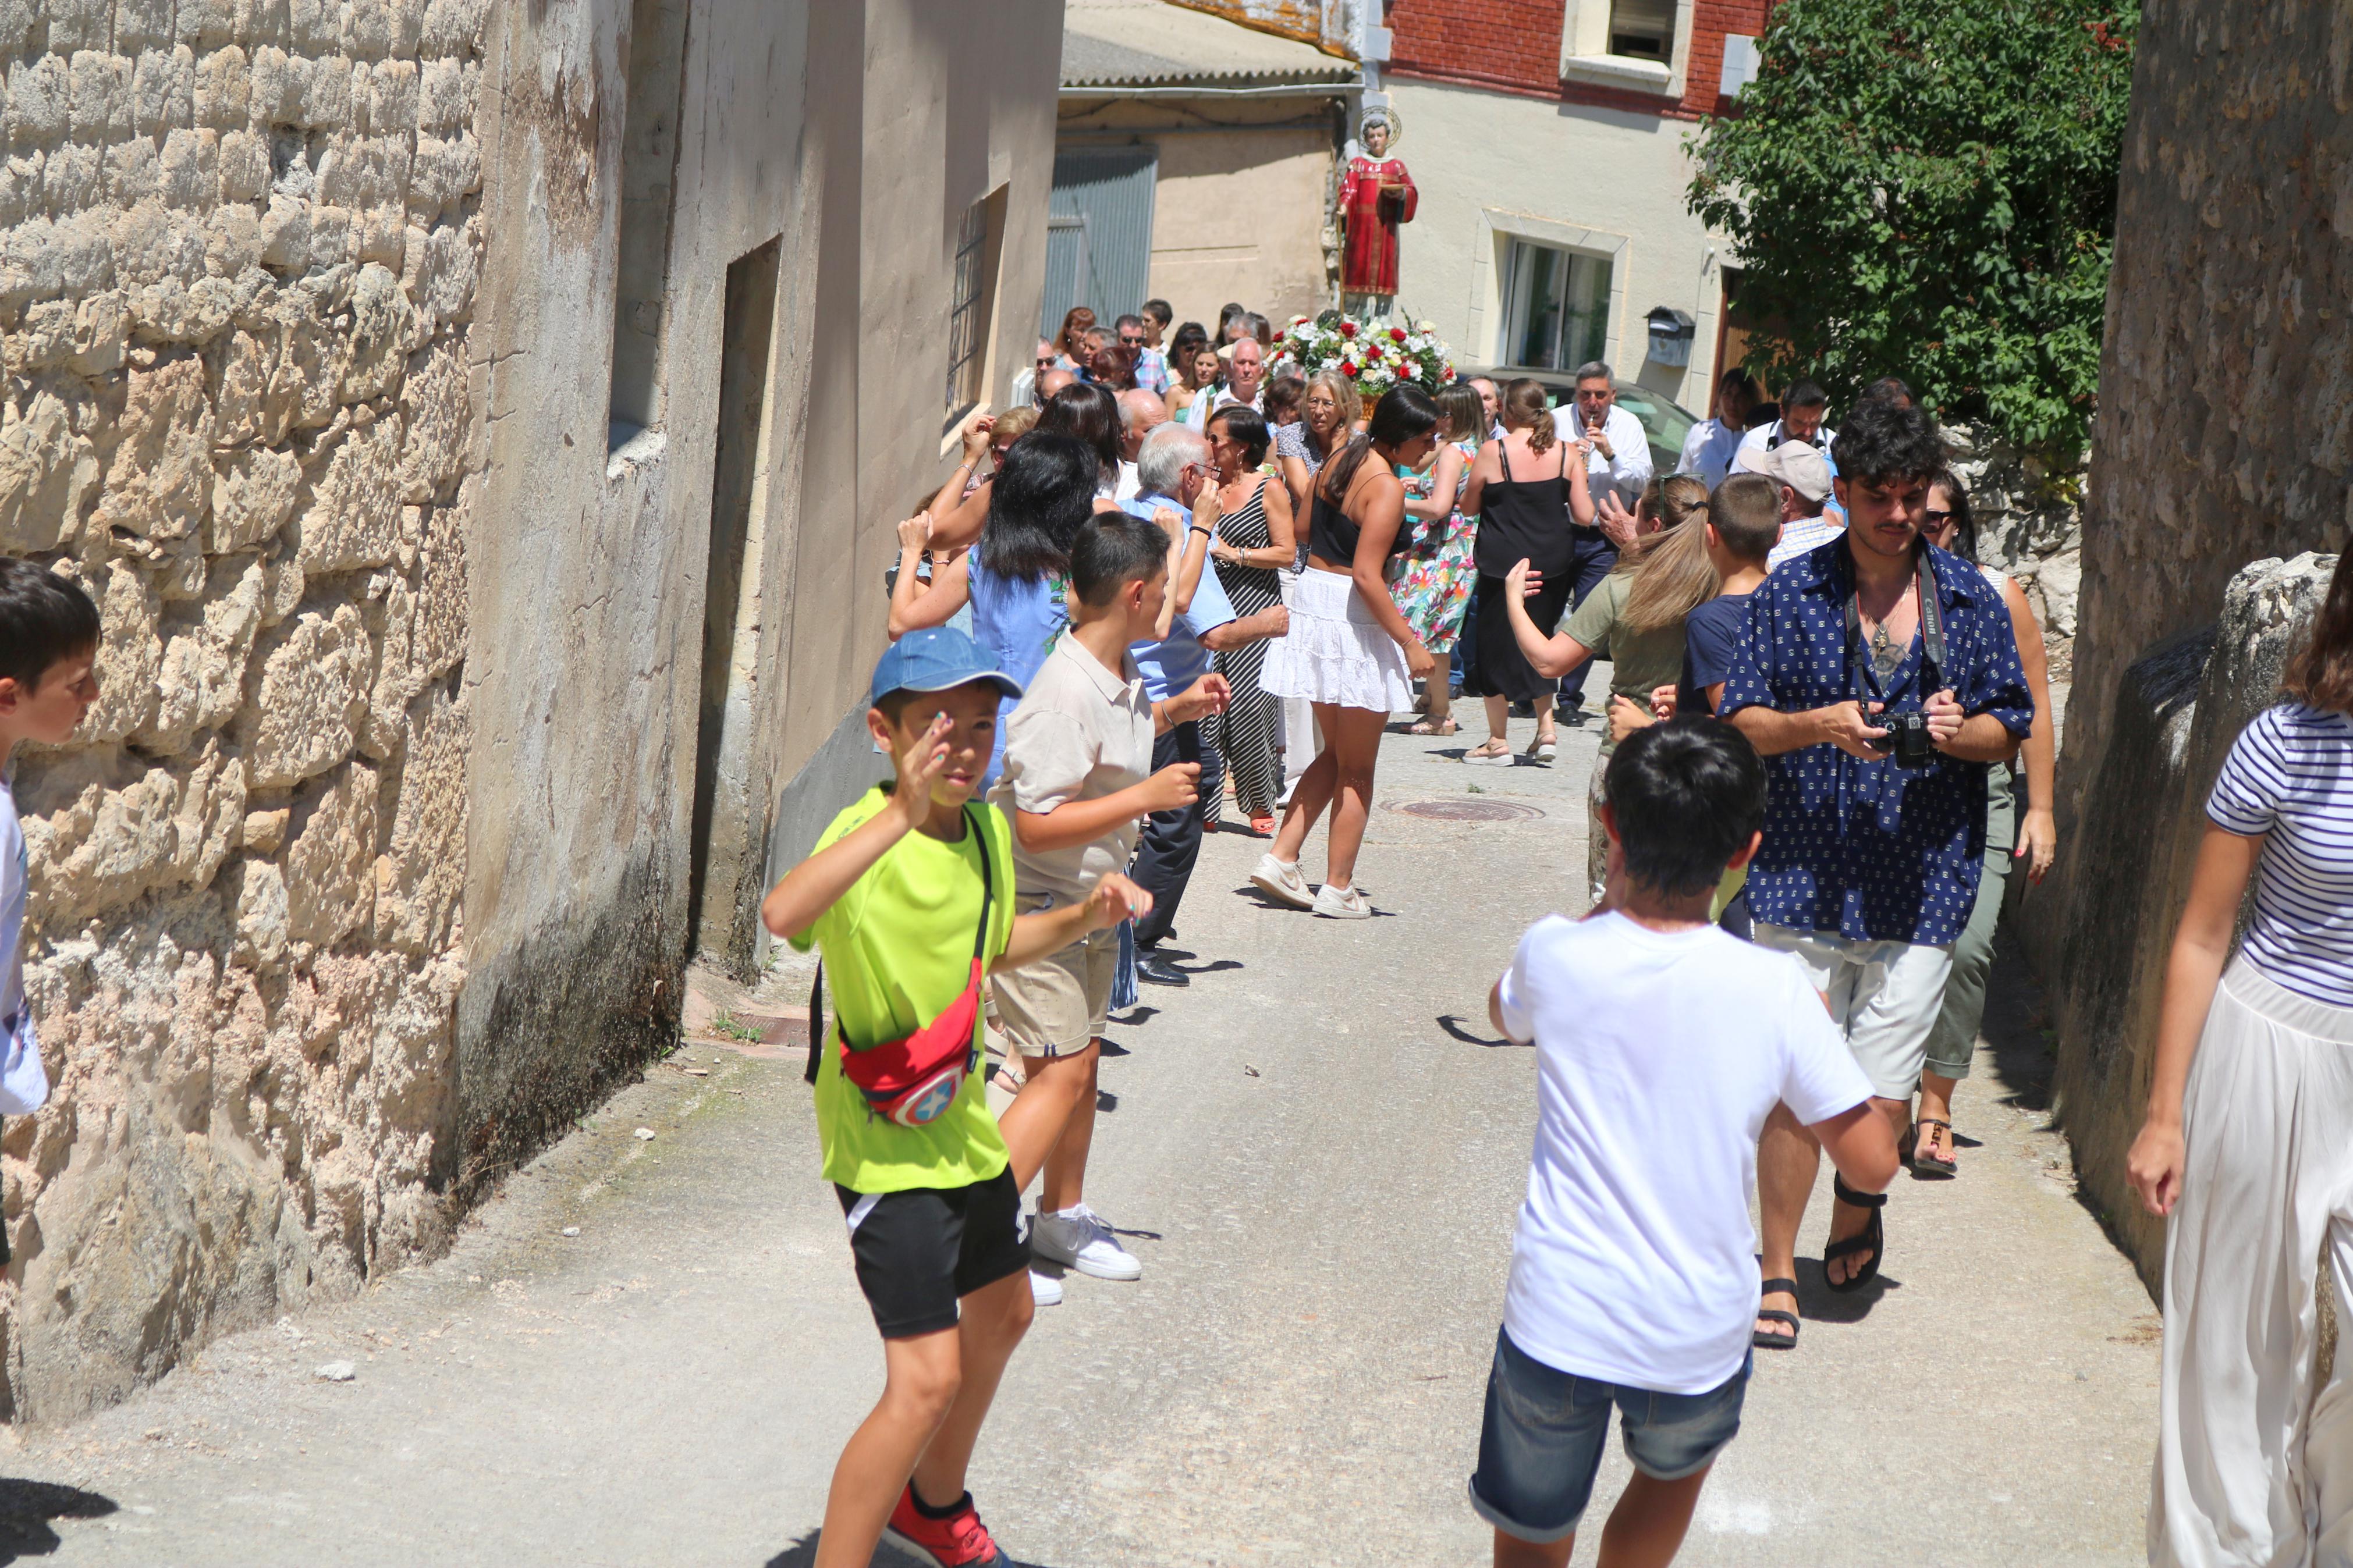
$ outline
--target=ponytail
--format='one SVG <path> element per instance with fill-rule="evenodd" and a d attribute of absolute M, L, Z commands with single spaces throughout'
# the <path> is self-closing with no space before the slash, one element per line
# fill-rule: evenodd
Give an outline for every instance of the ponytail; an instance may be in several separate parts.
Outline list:
<path fill-rule="evenodd" d="M 1507 429 L 1519 428 L 1528 430 L 1530 449 L 1538 455 L 1549 449 L 1557 437 L 1549 398 L 1542 384 L 1533 378 L 1514 378 L 1505 386 L 1500 405 L 1501 420 Z"/>

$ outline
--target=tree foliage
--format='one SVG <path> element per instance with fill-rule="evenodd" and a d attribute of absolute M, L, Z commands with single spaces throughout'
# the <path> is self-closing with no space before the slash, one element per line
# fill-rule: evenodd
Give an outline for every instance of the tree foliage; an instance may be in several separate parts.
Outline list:
<path fill-rule="evenodd" d="M 1740 93 L 1736 115 L 1706 119 L 1696 134 L 1690 209 L 1733 241 L 1743 314 L 1772 322 L 1780 338 L 1752 337 L 1748 367 L 1780 383 L 1801 374 L 1822 382 L 1841 407 L 1874 376 L 1895 373 L 1943 416 L 1983 418 L 2021 447 L 2072 456 L 2086 443 L 2097 376 L 2137 0 L 1782 0 L 1760 41 L 1757 77 Z"/>

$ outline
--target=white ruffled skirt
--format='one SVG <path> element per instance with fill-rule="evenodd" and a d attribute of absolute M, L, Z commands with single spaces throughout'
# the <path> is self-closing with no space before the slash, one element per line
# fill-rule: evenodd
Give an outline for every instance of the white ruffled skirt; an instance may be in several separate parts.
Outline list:
<path fill-rule="evenodd" d="M 1357 594 L 1351 575 L 1306 568 L 1288 584 L 1289 633 L 1271 644 L 1261 669 L 1260 688 L 1271 695 L 1390 714 L 1410 708 L 1411 687 L 1403 650 L 1380 626 Z"/>

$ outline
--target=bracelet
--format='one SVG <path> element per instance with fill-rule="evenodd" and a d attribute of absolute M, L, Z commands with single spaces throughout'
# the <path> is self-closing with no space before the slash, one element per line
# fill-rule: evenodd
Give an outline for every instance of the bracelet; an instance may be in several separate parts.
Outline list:
<path fill-rule="evenodd" d="M 1188 532 L 1197 532 L 1214 536 L 1214 530 L 1207 525 L 1195 523 L 1188 526 Z"/>

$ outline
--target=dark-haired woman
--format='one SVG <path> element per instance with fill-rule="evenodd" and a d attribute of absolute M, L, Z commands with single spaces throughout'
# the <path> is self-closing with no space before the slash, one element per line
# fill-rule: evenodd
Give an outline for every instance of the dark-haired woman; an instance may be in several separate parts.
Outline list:
<path fill-rule="evenodd" d="M 1106 508 L 1113 503 L 1119 474 L 1122 420 L 1115 396 L 1100 384 L 1078 382 L 1057 390 L 1036 416 L 1035 431 L 1077 438 L 1095 457 L 1099 468 L 1094 491 Z M 932 548 L 944 551 L 966 546 L 979 537 L 990 510 L 995 475 L 971 487 L 958 502 L 944 506 L 936 499 L 932 508 Z M 993 420 L 977 420 L 965 437 L 965 465 L 960 465 L 959 474 L 987 450 Z"/>
<path fill-rule="evenodd" d="M 1082 526 L 1093 510 L 1100 467 L 1098 456 L 1076 437 L 1040 430 L 1021 437 L 1008 450 L 989 490 L 987 521 L 977 543 L 940 572 L 926 589 L 915 574 L 933 539 L 928 519 L 920 516 L 901 525 L 902 565 L 893 589 L 889 628 L 893 640 L 912 630 L 944 624 L 968 601 L 973 607 L 973 638 L 997 659 L 997 668 L 1025 688 L 1068 623 L 1067 582 L 1069 553 Z M 992 785 L 1001 771 L 1007 726 L 1000 722 L 985 781 Z"/>
<path fill-rule="evenodd" d="M 2280 703 L 2255 715 L 2234 742 L 2207 804 L 2208 823 L 2165 976 L 2147 1119 L 2127 1156 L 2127 1176 L 2151 1213 L 2171 1217 L 2167 1232 L 2158 1455 L 2148 1510 L 2147 1559 L 2154 1568 L 2344 1564 L 2353 1557 L 2353 1337 L 2343 1334 L 2353 1296 L 2353 551 L 2341 555 L 2307 639 L 2285 667 Z M 2319 1383 L 2319 1272 L 2333 1277 L 2339 1333 L 2331 1379 Z M 2252 916 L 2233 958 L 2233 931 L 2250 879 L 2256 884 Z"/>
<path fill-rule="evenodd" d="M 1176 331 L 1167 351 L 1166 361 L 1171 382 L 1166 400 L 1171 419 L 1182 418 L 1195 397 L 1206 389 L 1213 389 L 1216 382 L 1199 379 L 1202 371 L 1196 359 L 1202 350 L 1210 348 L 1210 363 L 1220 368 L 1223 362 L 1217 360 L 1207 331 L 1198 322 L 1189 321 Z"/>
<path fill-rule="evenodd" d="M 1210 416 L 1206 431 L 1219 489 L 1219 522 L 1209 549 L 1220 584 L 1239 617 L 1247 618 L 1283 601 L 1277 570 L 1290 566 L 1295 552 L 1292 508 L 1283 488 L 1261 472 L 1271 437 L 1263 417 L 1245 405 L 1234 404 Z M 1271 832 L 1281 780 L 1275 754 L 1275 705 L 1261 686 L 1261 668 L 1270 644 L 1257 641 L 1217 655 L 1216 668 L 1232 688 L 1229 706 L 1219 721 L 1218 748 L 1231 779 L 1238 807 L 1260 835 Z M 1207 812 L 1214 821 L 1218 803 L 1210 802 Z"/>
<path fill-rule="evenodd" d="M 1410 704 L 1412 679 L 1430 677 L 1438 666 L 1397 609 L 1388 586 L 1392 558 L 1409 542 L 1398 467 L 1419 468 L 1434 447 L 1441 415 L 1428 393 L 1404 384 L 1383 395 L 1366 431 L 1324 467 L 1314 493 L 1307 562 L 1293 585 L 1290 632 L 1269 654 L 1261 680 L 1275 695 L 1306 698 L 1323 735 L 1324 747 L 1296 783 L 1274 844 L 1252 875 L 1251 883 L 1274 900 L 1337 919 L 1366 919 L 1372 905 L 1353 885 L 1355 865 L 1368 816 L 1380 739 L 1390 715 Z M 1325 879 L 1312 895 L 1297 864 L 1306 837 L 1327 805 L 1331 807 Z"/>
<path fill-rule="evenodd" d="M 1957 940 L 1938 1018 L 1928 1037 L 1913 1138 L 1904 1145 L 1905 1158 L 1915 1175 L 1935 1178 L 1958 1174 L 1950 1105 L 1959 1079 L 1969 1077 L 1992 964 L 1994 939 L 2013 861 L 2023 860 L 2030 881 L 2040 884 L 2055 858 L 2057 839 L 2054 811 L 2055 731 L 2043 636 L 2022 590 L 2008 575 L 1982 563 L 1979 568 L 2004 599 L 2035 709 L 2031 727 L 2020 751 L 2027 799 L 2021 812 L 2010 764 L 1990 767 L 1985 848 L 1972 911 Z M 1965 484 L 1948 470 L 1931 479 L 1921 532 L 1930 543 L 1969 561 L 1977 558 L 1977 536 Z"/>
<path fill-rule="evenodd" d="M 1526 561 L 1537 586 L 1524 601 L 1528 618 L 1549 637 L 1573 591 L 1569 576 L 1575 538 L 1568 524 L 1593 526 L 1597 514 L 1584 462 L 1574 444 L 1561 443 L 1543 384 L 1527 377 L 1509 382 L 1500 401 L 1505 435 L 1482 446 L 1462 493 L 1461 510 L 1481 519 L 1472 556 L 1476 567 L 1475 658 L 1464 682 L 1464 695 L 1483 697 L 1490 738 L 1464 754 L 1465 763 L 1512 765 L 1515 760 L 1508 742 L 1508 707 L 1516 700 L 1533 703 L 1537 732 L 1528 752 L 1532 760 L 1548 763 L 1557 752 L 1553 705 L 1556 683 L 1535 671 L 1513 629 L 1504 579 L 1517 563 Z"/>
<path fill-rule="evenodd" d="M 1440 388 L 1435 396 L 1444 419 L 1441 439 L 1428 476 L 1408 482 L 1407 513 L 1416 531 L 1412 547 L 1401 559 L 1393 595 L 1416 635 L 1443 665 L 1449 664 L 1461 630 L 1476 571 L 1472 561 L 1477 520 L 1461 510 L 1460 502 L 1486 427 L 1483 403 L 1475 388 L 1463 382 Z M 1445 668 L 1425 685 L 1424 718 L 1410 727 L 1413 734 L 1443 737 L 1456 733 Z"/>

